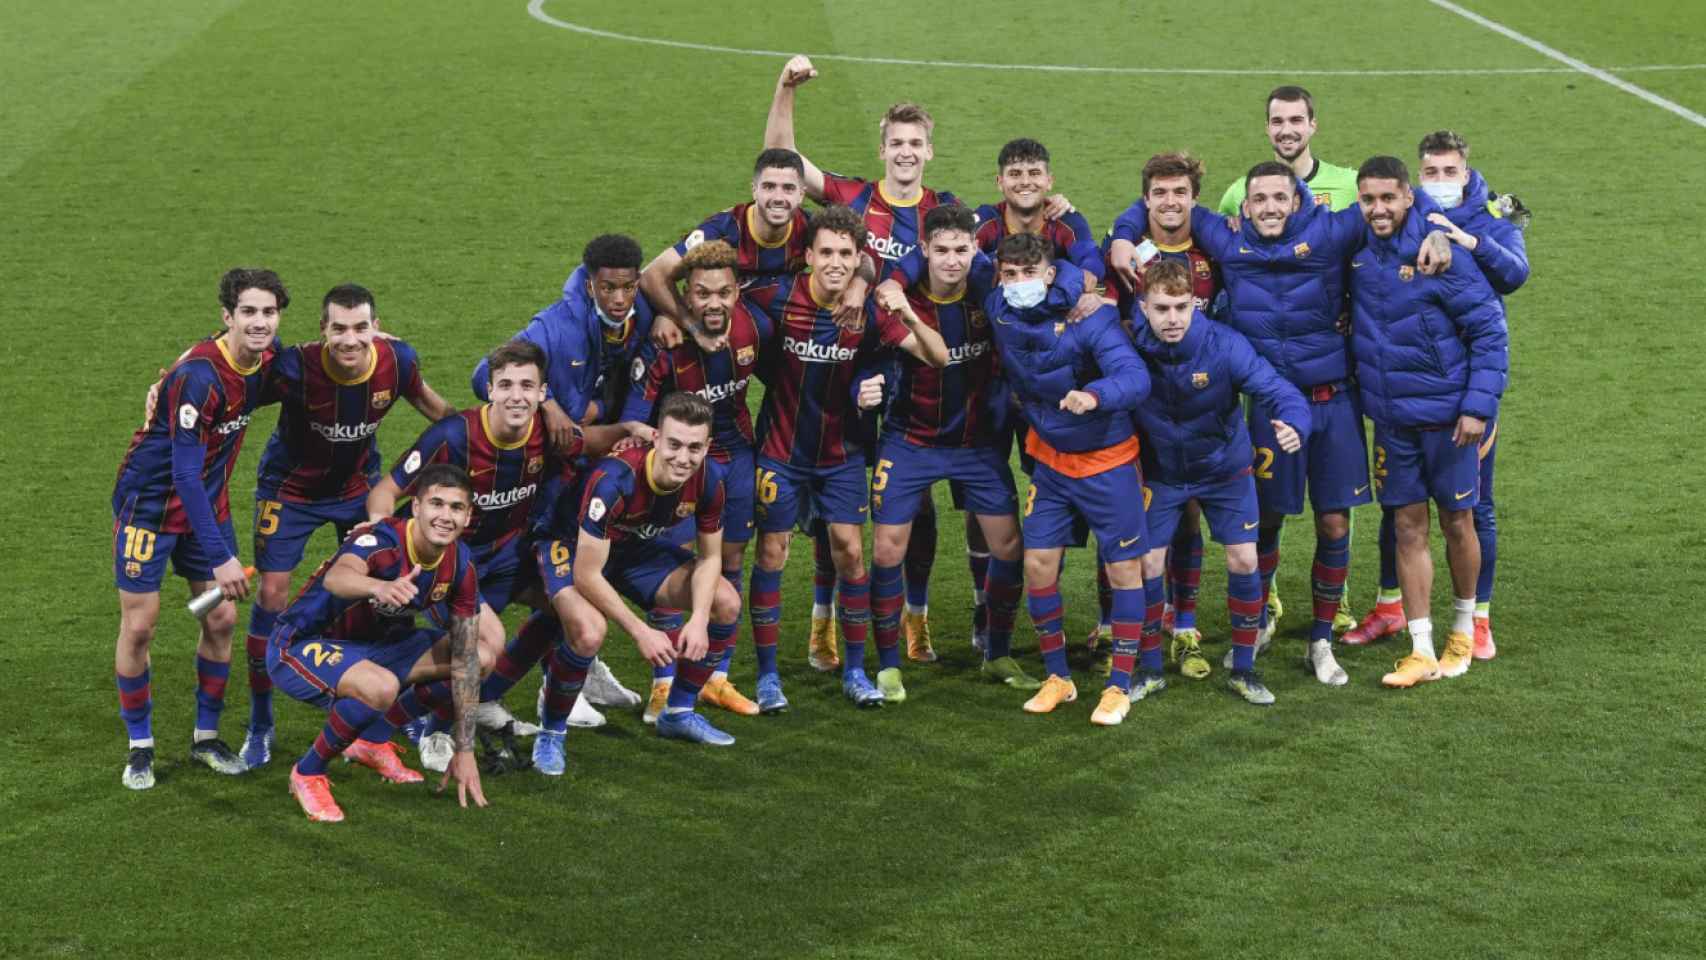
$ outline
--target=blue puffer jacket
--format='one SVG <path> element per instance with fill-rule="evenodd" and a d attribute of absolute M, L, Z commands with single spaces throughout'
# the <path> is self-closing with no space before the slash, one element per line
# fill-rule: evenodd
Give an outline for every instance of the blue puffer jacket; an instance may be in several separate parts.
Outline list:
<path fill-rule="evenodd" d="M 1184 338 L 1178 344 L 1164 344 L 1146 323 L 1136 334 L 1136 348 L 1148 370 L 1152 386 L 1150 396 L 1137 408 L 1137 418 L 1143 433 L 1142 458 L 1144 478 L 1170 484 L 1207 483 L 1231 477 L 1252 468 L 1252 445 L 1239 397 L 1244 392 L 1256 398 L 1262 408 L 1306 437 L 1311 429 L 1309 408 L 1298 388 L 1279 376 L 1242 335 L 1197 311 Z"/>
<path fill-rule="evenodd" d="M 1362 231 L 1348 222 L 1334 219 L 1325 205 L 1317 207 L 1300 181 L 1301 210 L 1290 216 L 1280 238 L 1262 239 L 1247 219 L 1234 231 L 1219 213 L 1200 205 L 1192 209 L 1192 239 L 1220 266 L 1227 301 L 1217 317 L 1241 333 L 1283 378 L 1302 388 L 1344 381 L 1350 373 L 1349 347 L 1337 324 L 1345 303 L 1344 260 L 1362 244 Z M 1139 200 L 1120 217 L 1147 223 L 1147 206 Z"/>
<path fill-rule="evenodd" d="M 1000 286 L 990 290 L 984 303 L 1006 380 L 1019 400 L 1025 419 L 1045 443 L 1064 453 L 1092 452 L 1119 444 L 1136 435 L 1131 413 L 1150 392 L 1149 376 L 1111 306 L 1103 306 L 1078 324 L 1065 320 L 1084 289 L 1084 274 L 1070 263 L 1056 260 L 1056 277 L 1042 304 L 1020 311 L 1007 304 Z M 1075 414 L 1059 409 L 1060 400 L 1071 390 L 1085 390 L 1098 396 L 1098 408 L 1086 414 Z"/>
<path fill-rule="evenodd" d="M 1483 177 L 1472 168 L 1461 204 L 1445 211 L 1446 216 L 1459 228 L 1477 238 L 1477 246 L 1472 256 L 1494 290 L 1503 297 L 1512 293 L 1524 284 L 1530 275 L 1524 235 L 1519 228 L 1501 215 Z"/>
<path fill-rule="evenodd" d="M 597 401 L 601 406 L 599 422 L 612 422 L 619 415 L 628 385 L 633 381 L 633 362 L 639 360 L 641 374 L 655 352 L 650 336 L 654 312 L 643 294 L 636 295 L 631 322 L 621 343 L 606 343 L 604 328 L 588 285 L 588 272 L 582 264 L 565 280 L 561 299 L 540 311 L 515 338 L 535 343 L 547 353 L 547 391 L 573 420 L 581 421 L 590 402 Z M 471 377 L 473 392 L 482 400 L 488 399 L 488 373 L 486 359 L 479 361 Z"/>
<path fill-rule="evenodd" d="M 1440 208 L 1420 190 L 1399 231 L 1385 240 L 1368 233 L 1366 247 L 1351 259 L 1353 344 L 1364 415 L 1388 426 L 1447 426 L 1465 414 L 1484 419 L 1495 418 L 1506 381 L 1508 338 L 1502 303 L 1473 260 L 1457 249 L 1447 272 L 1429 278 L 1413 266 L 1424 235 L 1432 228 L 1425 218 Z"/>

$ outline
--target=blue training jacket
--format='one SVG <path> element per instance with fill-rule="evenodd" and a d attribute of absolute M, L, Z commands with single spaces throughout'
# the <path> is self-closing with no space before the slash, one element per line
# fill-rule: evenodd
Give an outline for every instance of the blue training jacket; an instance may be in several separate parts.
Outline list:
<path fill-rule="evenodd" d="M 1007 384 L 1019 400 L 1026 421 L 1046 444 L 1063 453 L 1094 452 L 1123 442 L 1135 435 L 1132 413 L 1150 391 L 1149 377 L 1113 307 L 1104 305 L 1078 324 L 1065 321 L 1084 289 L 1084 273 L 1068 262 L 1055 260 L 1056 276 L 1041 304 L 1021 311 L 1007 304 L 1000 286 L 991 288 L 984 302 Z M 1059 409 L 1060 400 L 1071 390 L 1085 390 L 1098 396 L 1098 408 L 1086 414 L 1075 414 Z"/>
<path fill-rule="evenodd" d="M 1457 206 L 1444 211 L 1447 217 L 1463 231 L 1476 237 L 1478 242 L 1472 256 L 1494 290 L 1503 297 L 1513 293 L 1527 281 L 1530 271 L 1524 236 L 1521 230 L 1498 212 L 1497 204 L 1479 171 L 1471 169 L 1462 202 Z"/>
<path fill-rule="evenodd" d="M 1489 420 L 1496 417 L 1508 370 L 1508 337 L 1502 303 L 1472 258 L 1455 249 L 1450 267 L 1439 276 L 1426 276 L 1414 265 L 1423 237 L 1433 228 L 1425 218 L 1441 209 L 1420 189 L 1398 232 L 1384 240 L 1367 231 L 1367 245 L 1351 259 L 1353 348 L 1364 415 L 1387 426 L 1448 426 L 1465 414 Z M 1346 213 L 1360 219 L 1360 212 L 1352 208 L 1334 216 L 1345 220 Z"/>
<path fill-rule="evenodd" d="M 1252 445 L 1240 400 L 1241 392 L 1257 399 L 1261 409 L 1307 436 L 1312 428 L 1309 407 L 1299 389 L 1279 375 L 1241 334 L 1197 311 L 1184 338 L 1178 344 L 1164 344 L 1146 324 L 1137 332 L 1135 345 L 1147 368 L 1151 383 L 1150 397 L 1138 406 L 1136 416 L 1143 432 L 1142 459 L 1145 478 L 1173 485 L 1215 482 L 1251 469 Z"/>

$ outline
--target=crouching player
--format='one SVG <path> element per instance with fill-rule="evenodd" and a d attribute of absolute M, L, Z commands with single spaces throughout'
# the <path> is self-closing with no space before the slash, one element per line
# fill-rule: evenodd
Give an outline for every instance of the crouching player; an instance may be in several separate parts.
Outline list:
<path fill-rule="evenodd" d="M 1195 306 L 1191 270 L 1176 260 L 1156 260 L 1143 272 L 1141 308 L 1148 324 L 1136 333 L 1136 348 L 1147 367 L 1152 386 L 1150 398 L 1138 408 L 1137 417 L 1147 440 L 1142 449 L 1150 551 L 1142 558 L 1145 581 L 1159 580 L 1164 574 L 1167 550 L 1186 505 L 1194 501 L 1208 519 L 1212 535 L 1226 547 L 1228 571 L 1228 607 L 1233 643 L 1233 667 L 1227 684 L 1252 704 L 1271 704 L 1274 698 L 1253 670 L 1262 599 L 1255 544 L 1260 519 L 1250 455 L 1250 438 L 1240 406 L 1240 392 L 1248 394 L 1274 415 L 1271 425 L 1281 449 L 1294 453 L 1310 430 L 1309 410 L 1299 390 L 1279 375 L 1238 332 L 1209 320 Z"/>
<path fill-rule="evenodd" d="M 275 686 L 293 698 L 329 710 L 325 727 L 290 773 L 289 789 L 311 821 L 340 822 L 344 816 L 331 794 L 327 766 L 337 754 L 371 767 L 392 782 L 419 782 L 423 776 L 403 766 L 389 737 L 397 728 L 449 700 L 454 707 L 454 754 L 440 788 L 456 778 L 460 804 L 486 805 L 472 748 L 481 674 L 492 665 L 479 643 L 480 594 L 470 551 L 460 540 L 473 511 L 473 486 L 465 470 L 448 464 L 432 464 L 416 476 L 413 519 L 387 518 L 355 530 L 279 617 L 269 641 L 266 663 Z M 415 613 L 425 614 L 432 626 L 417 627 Z"/>
<path fill-rule="evenodd" d="M 1161 613 L 1164 602 L 1161 580 L 1145 585 L 1140 563 L 1147 546 L 1137 439 L 1131 414 L 1149 393 L 1149 377 L 1111 306 L 1104 305 L 1076 325 L 1066 321 L 1082 290 L 1083 274 L 1068 263 L 1053 261 L 1051 244 L 1036 235 L 1018 234 L 1003 240 L 998 253 L 1000 287 L 984 303 L 1004 370 L 1030 427 L 1025 449 L 1036 461 L 1023 511 L 1024 572 L 1029 608 L 1049 677 L 1023 708 L 1043 714 L 1078 696 L 1067 665 L 1058 579 L 1064 547 L 1074 541 L 1073 520 L 1081 517 L 1094 533 L 1113 588 L 1113 672 L 1091 721 L 1105 726 L 1121 723 L 1131 700 L 1162 689 Z M 1134 687 L 1131 679 L 1141 640 L 1144 672 L 1142 681 Z"/>
<path fill-rule="evenodd" d="M 588 474 L 572 531 L 565 522 L 553 523 L 555 537 L 536 547 L 542 562 L 572 556 L 571 564 L 541 562 L 547 592 L 564 620 L 576 620 L 577 595 L 633 637 L 641 654 L 656 667 L 680 661 L 666 704 L 656 723 L 659 736 L 726 747 L 735 741 L 693 710 L 701 688 L 709 681 L 736 629 L 741 611 L 740 595 L 722 576 L 723 511 L 725 502 L 724 467 L 708 457 L 713 410 L 708 402 L 696 395 L 678 391 L 665 397 L 657 408 L 657 438 L 652 444 L 640 443 L 599 461 Z M 549 663 L 543 730 L 535 740 L 534 763 L 543 774 L 561 775 L 565 766 L 563 744 L 568 713 L 601 642 L 602 631 L 573 631 L 566 650 L 561 645 Z M 690 611 L 676 642 L 627 608 L 624 596 L 643 609 L 663 607 Z M 677 545 L 670 533 L 687 517 L 694 517 L 697 533 L 696 554 Z M 557 517 L 567 513 L 560 499 Z"/>

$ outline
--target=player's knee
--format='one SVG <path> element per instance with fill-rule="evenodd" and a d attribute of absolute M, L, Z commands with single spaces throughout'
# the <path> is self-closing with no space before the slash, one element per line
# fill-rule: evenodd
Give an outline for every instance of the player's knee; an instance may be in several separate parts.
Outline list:
<path fill-rule="evenodd" d="M 151 646 L 155 631 L 154 621 L 121 623 L 117 641 L 118 650 L 121 656 L 146 657 Z"/>
<path fill-rule="evenodd" d="M 1472 510 L 1441 510 L 1439 517 L 1439 523 L 1442 530 L 1448 537 L 1454 538 L 1474 535 L 1474 516 Z"/>
<path fill-rule="evenodd" d="M 738 621 L 741 611 L 741 598 L 737 591 L 725 580 L 719 580 L 713 600 L 711 614 L 714 621 L 723 624 L 730 624 Z"/>
<path fill-rule="evenodd" d="M 477 652 L 482 676 L 490 673 L 495 667 L 500 651 L 485 643 L 479 643 Z"/>
<path fill-rule="evenodd" d="M 754 561 L 762 569 L 773 572 L 783 570 L 787 563 L 789 542 L 786 534 L 763 534 L 760 538 Z"/>
<path fill-rule="evenodd" d="M 237 614 L 235 604 L 228 602 L 222 602 L 202 620 L 203 634 L 207 641 L 214 647 L 229 647 L 237 621 Z"/>
<path fill-rule="evenodd" d="M 281 582 L 276 582 L 272 577 L 263 575 L 254 603 L 259 607 L 275 613 L 282 611 L 288 602 L 290 582 L 288 576 Z"/>
<path fill-rule="evenodd" d="M 1124 590 L 1142 588 L 1145 575 L 1144 564 L 1140 557 L 1107 563 L 1106 567 L 1109 583 L 1113 588 Z M 1158 565 L 1156 576 L 1161 576 L 1161 571 Z"/>
<path fill-rule="evenodd" d="M 395 676 L 387 671 L 380 671 L 369 682 L 364 684 L 360 696 L 364 703 L 373 709 L 383 711 L 388 709 L 397 698 L 400 692 L 400 686 Z"/>
<path fill-rule="evenodd" d="M 1051 554 L 1031 553 L 1024 557 L 1024 577 L 1027 585 L 1038 587 L 1047 586 L 1056 580 L 1059 570 L 1059 558 Z"/>
<path fill-rule="evenodd" d="M 874 531 L 872 544 L 874 563 L 879 566 L 893 566 L 901 564 L 904 560 L 907 548 L 907 541 L 891 528 L 881 525 Z"/>
<path fill-rule="evenodd" d="M 1165 572 L 1166 549 L 1162 548 L 1145 553 L 1141 560 L 1142 577 L 1146 580 L 1163 576 Z"/>
<path fill-rule="evenodd" d="M 1254 544 L 1246 543 L 1227 547 L 1227 566 L 1229 574 L 1246 575 L 1256 573 L 1258 566 L 1258 559 Z"/>
<path fill-rule="evenodd" d="M 1317 535 L 1323 538 L 1335 540 L 1350 536 L 1350 522 L 1348 512 L 1320 512 L 1316 516 Z"/>
<path fill-rule="evenodd" d="M 594 611 L 583 611 L 572 617 L 566 625 L 568 639 L 571 649 L 580 656 L 595 656 L 601 649 L 606 636 L 607 626 L 603 617 Z"/>
<path fill-rule="evenodd" d="M 1017 562 L 1022 552 L 1022 540 L 1016 525 L 1009 529 L 1002 529 L 993 536 L 985 538 L 987 552 L 1000 559 L 1007 562 Z"/>

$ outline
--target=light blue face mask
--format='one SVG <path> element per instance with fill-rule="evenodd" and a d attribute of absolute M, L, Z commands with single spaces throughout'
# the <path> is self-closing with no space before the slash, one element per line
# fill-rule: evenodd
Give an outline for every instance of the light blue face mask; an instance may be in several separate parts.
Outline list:
<path fill-rule="evenodd" d="M 1462 203 L 1465 185 L 1454 182 L 1446 181 L 1437 181 L 1422 184 L 1423 191 L 1443 208 L 1448 209 L 1454 208 Z"/>
<path fill-rule="evenodd" d="M 1044 300 L 1047 290 L 1047 285 L 1041 278 L 1008 283 L 1003 286 L 1003 296 L 1008 305 L 1021 310 L 1036 306 Z"/>
<path fill-rule="evenodd" d="M 595 310 L 602 324 L 608 328 L 620 328 L 631 318 L 635 315 L 636 308 L 631 306 L 627 313 L 621 319 L 613 319 L 598 305 L 595 298 L 594 302 Z"/>

